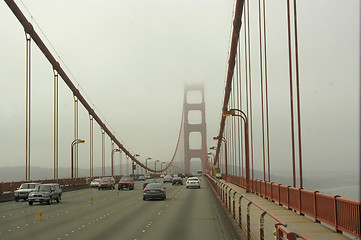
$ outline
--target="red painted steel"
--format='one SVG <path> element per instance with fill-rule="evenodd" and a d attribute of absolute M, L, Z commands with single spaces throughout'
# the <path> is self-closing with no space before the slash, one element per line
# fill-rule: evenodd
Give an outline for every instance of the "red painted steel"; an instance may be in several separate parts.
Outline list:
<path fill-rule="evenodd" d="M 299 189 L 297 188 L 290 187 L 288 188 L 289 204 L 289 208 L 295 210 L 300 211 L 299 193 Z"/>
<path fill-rule="evenodd" d="M 314 203 L 315 199 L 315 195 L 316 193 L 312 191 L 306 190 L 301 189 L 300 192 L 301 205 L 301 210 L 300 212 L 309 216 L 314 217 L 315 215 L 315 205 Z"/>
<path fill-rule="evenodd" d="M 355 201 L 339 197 L 338 199 L 337 197 L 337 229 L 341 231 L 347 232 L 347 233 L 356 237 L 361 238 L 361 229 L 360 214 L 361 210 L 360 206 L 360 202 Z"/>
<path fill-rule="evenodd" d="M 336 206 L 336 198 L 339 196 L 333 196 L 325 194 L 319 193 L 316 196 L 317 214 L 315 217 L 315 219 L 328 224 L 334 227 L 336 226 L 335 221 L 335 212 L 334 210 Z"/>
<path fill-rule="evenodd" d="M 284 205 L 288 206 L 288 186 L 279 185 L 279 204 L 280 202 L 283 206 Z"/>
<path fill-rule="evenodd" d="M 322 222 L 334 228 L 338 232 L 344 232 L 356 237 L 360 238 L 361 236 L 360 222 L 361 204 L 360 202 L 326 194 L 319 193 L 318 191 L 311 191 L 272 183 L 266 182 L 266 188 L 271 190 L 270 192 L 266 191 L 266 195 L 261 194 L 259 189 L 263 182 L 258 180 L 252 180 L 254 184 L 252 191 L 255 193 L 260 194 L 260 196 L 267 197 L 271 200 L 279 203 L 299 212 L 300 214 L 304 214 L 315 219 L 316 222 Z M 241 178 L 240 183 L 244 182 L 244 178 Z M 239 182 L 234 180 L 233 184 L 237 184 Z M 244 188 L 244 186 L 238 185 Z"/>
<path fill-rule="evenodd" d="M 272 199 L 272 185 L 274 185 L 270 182 L 266 182 L 266 196 L 265 194 L 266 198 L 271 199 Z"/>

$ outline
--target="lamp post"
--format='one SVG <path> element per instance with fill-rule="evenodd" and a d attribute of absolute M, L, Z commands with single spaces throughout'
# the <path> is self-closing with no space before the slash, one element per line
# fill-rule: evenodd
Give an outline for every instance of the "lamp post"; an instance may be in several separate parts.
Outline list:
<path fill-rule="evenodd" d="M 236 109 L 231 109 L 227 111 L 223 111 L 223 116 L 235 116 L 240 117 L 244 120 L 245 136 L 245 149 L 246 167 L 246 191 L 249 192 L 250 192 L 250 180 L 249 155 L 249 141 L 248 124 L 248 120 L 246 115 L 242 110 Z M 236 112 L 236 111 L 239 113 L 238 115 Z"/>
<path fill-rule="evenodd" d="M 228 162 L 227 155 L 227 140 L 222 136 L 216 136 L 218 137 L 213 137 L 214 140 L 217 140 L 221 139 L 225 144 L 225 179 L 227 183 L 228 181 L 228 171 L 227 160 Z"/>
<path fill-rule="evenodd" d="M 164 161 L 162 162 L 161 163 L 161 169 L 163 169 L 163 164 L 167 163 Z M 164 174 L 163 171 L 162 174 Z"/>
<path fill-rule="evenodd" d="M 114 163 L 113 156 L 114 152 L 121 152 L 121 150 L 119 149 L 113 149 L 111 153 L 111 176 L 114 176 Z"/>
<path fill-rule="evenodd" d="M 155 160 L 154 164 L 155 166 L 155 172 L 156 170 L 156 163 L 161 161 L 159 160 Z"/>
<path fill-rule="evenodd" d="M 152 159 L 153 158 L 149 157 L 147 158 L 146 159 L 146 169 L 147 167 L 147 161 Z M 148 173 L 148 170 L 146 170 L 146 173 Z"/>
<path fill-rule="evenodd" d="M 134 177 L 134 172 L 135 168 L 134 170 L 135 167 L 134 160 L 132 160 L 132 174 Z M 134 154 L 133 157 L 135 158 L 141 155 L 137 154 Z"/>
<path fill-rule="evenodd" d="M 76 144 L 80 143 L 84 143 L 86 141 L 81 139 L 80 139 L 76 139 L 72 141 L 71 146 L 71 178 L 75 177 L 74 176 L 74 167 L 73 152 L 73 148 Z"/>

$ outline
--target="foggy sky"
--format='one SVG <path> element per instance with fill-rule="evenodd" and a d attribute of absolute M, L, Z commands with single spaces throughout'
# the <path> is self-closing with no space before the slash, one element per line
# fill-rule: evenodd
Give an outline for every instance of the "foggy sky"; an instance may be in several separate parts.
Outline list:
<path fill-rule="evenodd" d="M 67 74 L 92 103 L 97 113 L 130 152 L 139 154 L 142 161 L 149 157 L 167 162 L 171 159 L 176 143 L 181 120 L 184 83 L 204 83 L 205 89 L 207 131 L 208 146 L 215 146 L 213 136 L 218 135 L 226 75 L 233 15 L 234 0 L 187 0 L 57 1 L 23 1 L 57 52 L 52 49 L 20 1 L 16 1 L 45 43 L 58 58 L 62 67 L 68 66 Z M 308 1 L 298 1 L 302 142 L 305 175 L 320 171 L 352 171 L 353 175 L 359 170 L 359 84 L 360 48 L 359 1 L 344 0 L 341 5 L 334 1 Z M 25 35 L 22 27 L 5 3 L 0 2 L 0 79 L 1 83 L 0 94 L 0 166 L 25 166 Z M 291 164 L 288 61 L 287 48 L 286 1 L 267 1 L 267 21 L 270 117 L 271 161 L 273 172 L 291 172 Z M 51 168 L 53 164 L 53 84 L 52 67 L 33 43 L 32 48 L 32 165 Z M 261 170 L 259 69 L 257 0 L 251 4 L 252 70 L 255 168 Z M 59 167 L 69 167 L 70 144 L 73 139 L 73 105 L 72 94 L 60 79 L 59 102 Z M 89 140 L 89 117 L 84 108 L 80 107 L 79 116 L 79 137 Z M 101 166 L 101 131 L 95 123 L 94 156 L 94 166 Z M 80 168 L 89 168 L 89 144 L 79 145 Z M 110 164 L 110 139 L 106 138 L 106 165 Z"/>

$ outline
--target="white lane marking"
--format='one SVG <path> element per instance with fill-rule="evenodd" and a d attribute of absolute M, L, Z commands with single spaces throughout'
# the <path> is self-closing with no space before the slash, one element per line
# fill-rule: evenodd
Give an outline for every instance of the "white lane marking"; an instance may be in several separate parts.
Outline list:
<path fill-rule="evenodd" d="M 142 230 L 143 233 L 145 233 L 145 230 Z"/>
<path fill-rule="evenodd" d="M 17 229 L 20 229 L 20 226 L 17 226 Z"/>

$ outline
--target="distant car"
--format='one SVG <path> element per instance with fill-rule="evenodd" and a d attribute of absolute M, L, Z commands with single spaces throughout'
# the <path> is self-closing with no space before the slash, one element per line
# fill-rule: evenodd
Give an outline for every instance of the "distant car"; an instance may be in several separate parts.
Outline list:
<path fill-rule="evenodd" d="M 164 178 L 164 176 L 166 175 L 162 174 L 161 173 L 160 178 Z"/>
<path fill-rule="evenodd" d="M 183 181 L 181 177 L 174 177 L 172 180 L 172 185 L 173 185 L 177 184 L 178 186 L 178 184 L 183 185 Z"/>
<path fill-rule="evenodd" d="M 189 179 L 188 177 L 186 184 L 186 188 L 200 188 L 200 180 L 196 177 L 190 177 Z"/>
<path fill-rule="evenodd" d="M 106 189 L 115 189 L 115 181 L 113 177 L 102 177 L 100 181 L 98 186 L 98 190 L 103 189 L 101 190 Z"/>
<path fill-rule="evenodd" d="M 29 193 L 28 200 L 29 205 L 33 205 L 34 202 L 44 203 L 45 201 L 48 205 L 52 204 L 52 201 L 55 200 L 59 203 L 60 203 L 62 193 L 62 189 L 61 189 L 59 184 L 55 183 L 52 183 L 48 184 L 42 184 L 38 185 L 34 192 Z"/>
<path fill-rule="evenodd" d="M 14 193 L 16 203 L 17 202 L 21 199 L 27 200 L 28 198 L 29 193 L 36 190 L 37 186 L 41 185 L 39 184 L 41 183 L 23 183 Z"/>
<path fill-rule="evenodd" d="M 100 178 L 96 178 L 98 179 L 94 179 L 90 184 L 90 187 L 97 188 L 99 186 L 99 182 L 102 180 Z"/>
<path fill-rule="evenodd" d="M 145 176 L 139 176 L 138 181 L 142 181 L 146 180 Z"/>
<path fill-rule="evenodd" d="M 146 174 L 144 175 L 146 179 L 150 179 L 151 178 L 150 174 Z"/>
<path fill-rule="evenodd" d="M 143 184 L 143 189 L 148 185 L 146 184 L 152 183 L 156 183 L 158 182 L 154 179 L 146 179 L 144 183 Z"/>
<path fill-rule="evenodd" d="M 133 190 L 134 188 L 134 182 L 133 178 L 129 177 L 122 177 L 118 184 L 118 190 L 123 190 L 124 188 L 128 188 L 129 190 Z"/>
<path fill-rule="evenodd" d="M 166 194 L 165 190 L 166 188 L 159 183 L 149 183 L 145 188 L 143 191 L 143 200 L 145 201 L 149 199 L 158 199 L 165 200 L 166 198 Z"/>
<path fill-rule="evenodd" d="M 221 174 L 220 170 L 216 170 L 216 178 L 221 179 L 222 179 L 222 172 Z"/>
<path fill-rule="evenodd" d="M 163 183 L 170 182 L 172 182 L 172 177 L 170 175 L 166 175 L 163 179 Z"/>

